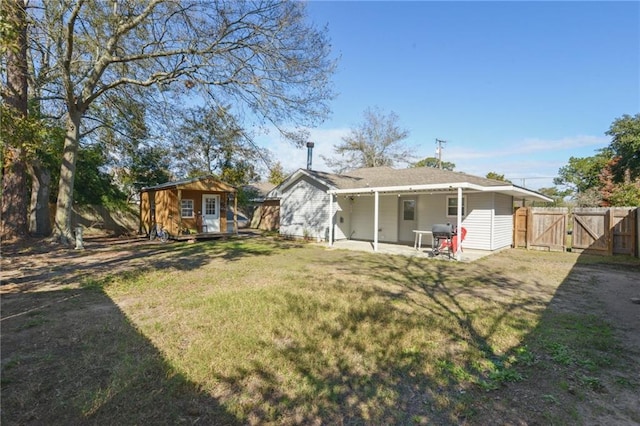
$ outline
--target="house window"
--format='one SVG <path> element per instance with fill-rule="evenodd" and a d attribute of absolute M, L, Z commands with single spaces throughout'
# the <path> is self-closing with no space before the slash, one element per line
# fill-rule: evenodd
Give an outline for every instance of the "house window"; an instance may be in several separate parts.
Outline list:
<path fill-rule="evenodd" d="M 447 196 L 447 217 L 457 217 L 458 197 L 456 196 Z M 462 196 L 462 216 L 466 216 L 466 196 Z"/>
<path fill-rule="evenodd" d="M 406 221 L 413 221 L 415 220 L 415 216 L 416 204 L 415 200 L 404 200 L 403 203 L 403 219 Z"/>
<path fill-rule="evenodd" d="M 181 200 L 181 217 L 184 218 L 193 218 L 194 216 L 194 201 L 191 199 L 185 199 Z"/>

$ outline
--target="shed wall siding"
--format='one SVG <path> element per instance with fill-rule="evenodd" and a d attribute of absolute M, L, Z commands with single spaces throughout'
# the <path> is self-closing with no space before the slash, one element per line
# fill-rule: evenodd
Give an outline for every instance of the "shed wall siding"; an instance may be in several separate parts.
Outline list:
<path fill-rule="evenodd" d="M 315 239 L 326 239 L 328 230 L 328 209 L 329 197 L 326 193 L 326 188 L 319 187 L 317 183 L 305 177 L 299 180 L 282 193 L 280 212 L 280 234 L 301 238 L 306 236 Z"/>

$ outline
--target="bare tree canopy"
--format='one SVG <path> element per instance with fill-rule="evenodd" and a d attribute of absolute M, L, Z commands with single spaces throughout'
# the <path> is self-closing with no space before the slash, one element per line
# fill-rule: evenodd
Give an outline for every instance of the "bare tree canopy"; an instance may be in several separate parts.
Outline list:
<path fill-rule="evenodd" d="M 331 59 L 327 30 L 316 28 L 306 20 L 305 4 L 300 2 L 259 0 L 251 1 L 151 0 L 145 3 L 136 0 L 122 1 L 48 0 L 32 10 L 32 20 L 36 26 L 32 42 L 39 55 L 33 55 L 33 69 L 48 76 L 41 93 L 49 112 L 65 112 L 67 119 L 67 133 L 63 153 L 54 233 L 63 241 L 71 239 L 70 218 L 77 151 L 89 106 L 109 107 L 106 94 L 131 87 L 146 88 L 147 102 L 165 102 L 187 97 L 205 99 L 214 105 L 232 105 L 257 117 L 265 123 L 271 123 L 292 138 L 299 134 L 294 130 L 320 123 L 329 114 L 328 101 L 334 96 L 329 83 L 336 63 Z"/>
<path fill-rule="evenodd" d="M 364 121 L 357 127 L 351 130 L 350 134 L 342 138 L 342 143 L 334 146 L 334 158 L 322 157 L 325 161 L 334 171 L 341 173 L 348 170 L 365 167 L 393 166 L 397 163 L 408 162 L 412 159 L 411 151 L 406 148 L 403 141 L 408 137 L 409 132 L 398 125 L 398 117 L 393 111 L 386 115 L 378 108 L 373 109 L 369 108 L 364 111 Z"/>

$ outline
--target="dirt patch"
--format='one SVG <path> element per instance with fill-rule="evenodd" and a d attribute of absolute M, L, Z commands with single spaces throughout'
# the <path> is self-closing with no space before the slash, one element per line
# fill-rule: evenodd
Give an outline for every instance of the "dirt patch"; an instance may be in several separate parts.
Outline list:
<path fill-rule="evenodd" d="M 532 333 L 529 344 L 538 351 L 532 365 L 522 370 L 527 376 L 523 382 L 506 384 L 503 388 L 487 394 L 478 394 L 479 414 L 472 423 L 511 424 L 518 425 L 537 424 L 640 425 L 640 313 L 640 306 L 632 301 L 640 295 L 640 267 L 635 262 L 628 265 L 576 264 L 557 291 L 543 315 L 549 321 L 568 319 L 568 323 L 557 327 L 560 334 L 564 327 L 597 327 L 604 325 L 602 333 L 606 333 L 610 325 L 616 337 L 617 346 L 593 353 L 602 354 L 603 359 L 599 360 L 596 355 L 585 360 L 560 343 L 550 341 L 549 337 Z M 541 349 L 546 345 L 551 346 L 555 344 L 558 352 L 549 354 Z M 580 323 L 586 318 L 587 324 Z M 598 342 L 592 342 L 595 348 Z"/>
<path fill-rule="evenodd" d="M 83 250 L 76 250 L 42 240 L 36 240 L 3 246 L 1 263 L 2 275 L 2 283 L 0 287 L 0 294 L 39 291 L 50 291 L 63 288 L 75 288 L 89 277 L 97 279 L 107 274 L 113 274 L 150 267 L 169 252 L 167 244 L 159 241 L 151 241 L 144 237 L 135 238 L 115 237 L 94 237 L 85 239 Z"/>

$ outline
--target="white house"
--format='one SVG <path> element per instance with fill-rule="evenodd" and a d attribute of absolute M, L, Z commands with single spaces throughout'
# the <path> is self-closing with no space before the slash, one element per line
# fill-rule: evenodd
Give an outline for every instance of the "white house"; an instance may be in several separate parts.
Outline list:
<path fill-rule="evenodd" d="M 280 233 L 287 236 L 311 238 L 330 242 L 345 239 L 372 241 L 376 251 L 378 242 L 401 243 L 414 243 L 414 230 L 429 231 L 434 224 L 450 223 L 459 228 L 463 226 L 468 230 L 463 247 L 491 251 L 511 246 L 513 242 L 513 202 L 524 199 L 546 201 L 552 200 L 537 192 L 505 182 L 462 173 L 426 167 L 403 169 L 394 169 L 387 167 L 357 169 L 342 175 L 310 170 L 298 169 L 268 195 L 280 199 Z"/>

